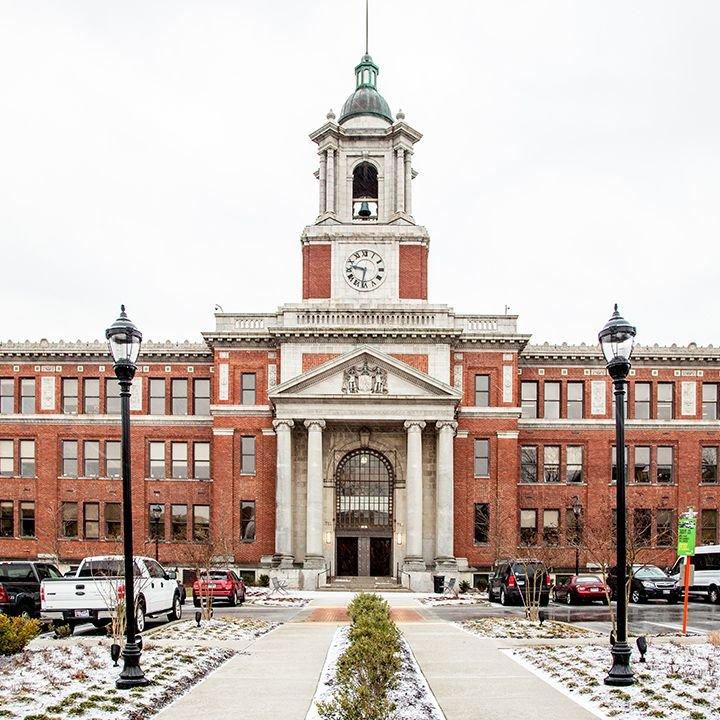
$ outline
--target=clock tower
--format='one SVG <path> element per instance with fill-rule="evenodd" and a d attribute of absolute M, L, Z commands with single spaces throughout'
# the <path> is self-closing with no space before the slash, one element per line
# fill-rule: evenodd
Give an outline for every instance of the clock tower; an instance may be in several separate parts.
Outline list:
<path fill-rule="evenodd" d="M 314 224 L 306 226 L 302 234 L 303 258 L 303 300 L 308 301 L 327 302 L 366 306 L 382 303 L 427 302 L 427 261 L 429 237 L 425 228 L 416 224 L 412 212 L 412 182 L 416 175 L 412 163 L 414 145 L 422 138 L 421 134 L 406 123 L 404 113 L 398 112 L 394 121 L 388 104 L 377 89 L 378 67 L 367 52 L 355 69 L 356 88 L 343 105 L 339 118 L 331 111 L 324 125 L 309 136 L 318 145 L 319 167 L 315 174 L 318 180 L 319 212 Z"/>

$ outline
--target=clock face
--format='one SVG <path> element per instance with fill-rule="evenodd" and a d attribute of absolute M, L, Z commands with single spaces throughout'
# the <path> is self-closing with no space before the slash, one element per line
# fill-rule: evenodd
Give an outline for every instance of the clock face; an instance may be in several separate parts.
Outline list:
<path fill-rule="evenodd" d="M 360 249 L 350 254 L 346 261 L 344 269 L 345 279 L 350 286 L 360 291 L 371 291 L 381 285 L 386 276 L 386 270 L 383 258 L 373 250 L 367 249 Z"/>

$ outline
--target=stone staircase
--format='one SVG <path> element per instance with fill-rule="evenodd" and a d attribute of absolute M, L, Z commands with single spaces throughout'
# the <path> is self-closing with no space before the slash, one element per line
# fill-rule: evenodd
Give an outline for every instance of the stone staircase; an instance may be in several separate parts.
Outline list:
<path fill-rule="evenodd" d="M 319 588 L 320 590 L 329 591 L 356 592 L 407 592 L 407 589 L 400 585 L 395 577 L 381 577 L 364 576 L 360 577 L 330 577 L 327 585 Z"/>

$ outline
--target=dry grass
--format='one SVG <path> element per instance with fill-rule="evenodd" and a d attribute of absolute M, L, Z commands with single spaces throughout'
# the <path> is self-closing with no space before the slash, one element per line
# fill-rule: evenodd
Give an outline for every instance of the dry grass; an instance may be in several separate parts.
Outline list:
<path fill-rule="evenodd" d="M 720 631 L 713 631 L 708 634 L 708 642 L 712 645 L 716 647 L 720 647 Z"/>

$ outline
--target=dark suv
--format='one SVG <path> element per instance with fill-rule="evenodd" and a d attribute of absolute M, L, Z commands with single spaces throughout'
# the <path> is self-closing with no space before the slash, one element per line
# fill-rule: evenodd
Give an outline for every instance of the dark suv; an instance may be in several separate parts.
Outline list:
<path fill-rule="evenodd" d="M 676 582 L 657 566 L 651 565 L 633 565 L 632 570 L 632 581 L 630 591 L 630 601 L 634 603 L 643 603 L 649 600 L 660 599 L 664 600 L 671 604 L 677 603 L 681 597 L 681 589 Z M 616 600 L 617 570 L 614 566 L 607 575 L 607 583 L 610 588 L 612 599 Z"/>
<path fill-rule="evenodd" d="M 63 576 L 54 565 L 41 562 L 15 561 L 1 561 L 0 566 L 0 612 L 10 615 L 24 615 L 30 617 L 39 617 L 40 611 L 40 584 L 43 579 L 59 578 Z"/>
<path fill-rule="evenodd" d="M 544 564 L 540 560 L 520 558 L 495 562 L 494 570 L 488 581 L 488 597 L 490 601 L 498 600 L 502 605 L 517 604 L 525 604 L 528 599 L 539 599 L 541 605 L 546 607 L 549 603 L 551 583 L 549 574 Z"/>

